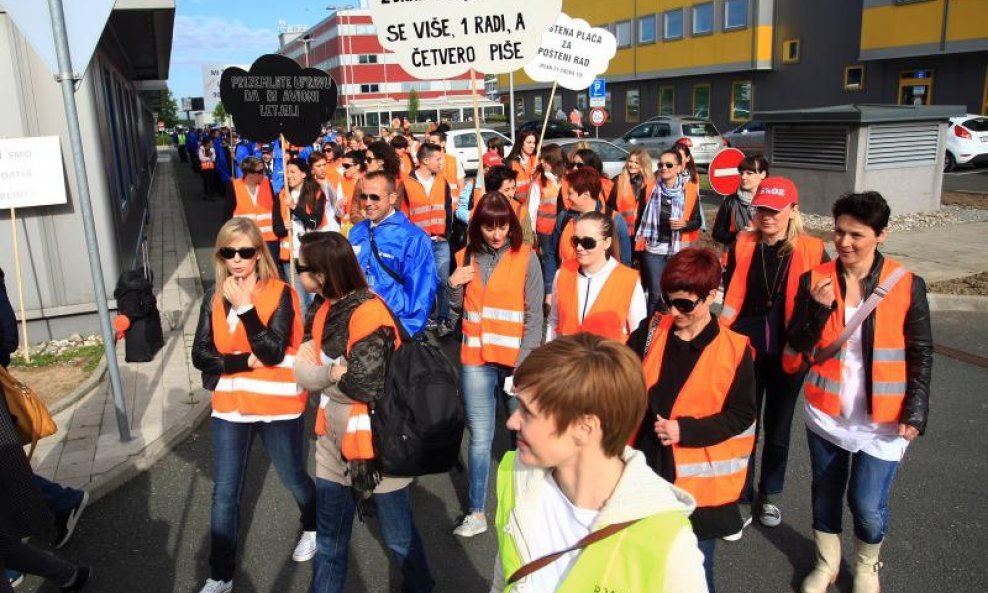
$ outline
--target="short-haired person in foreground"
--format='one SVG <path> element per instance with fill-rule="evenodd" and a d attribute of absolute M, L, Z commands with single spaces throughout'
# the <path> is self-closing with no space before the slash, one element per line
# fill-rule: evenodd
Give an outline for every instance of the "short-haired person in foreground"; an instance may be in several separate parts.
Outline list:
<path fill-rule="evenodd" d="M 908 444 L 925 431 L 928 417 L 933 345 L 925 281 L 877 250 L 886 239 L 890 208 L 877 191 L 846 195 L 834 202 L 834 242 L 838 259 L 818 266 L 801 276 L 789 332 L 789 347 L 805 355 L 809 368 L 804 385 L 805 402 L 804 409 L 812 470 L 812 506 L 817 565 L 801 584 L 803 593 L 824 593 L 836 579 L 841 561 L 842 502 L 846 491 L 855 533 L 853 593 L 878 593 L 879 552 L 888 528 L 890 490 Z M 856 328 L 850 324 L 871 295 L 883 284 L 888 293 Z M 845 328 L 854 328 L 843 344 L 839 343 Z"/>
<path fill-rule="evenodd" d="M 517 432 L 518 451 L 505 454 L 497 473 L 498 506 L 496 520 L 499 549 L 491 591 L 569 592 L 598 590 L 633 593 L 706 593 L 701 556 L 687 518 L 695 505 L 691 496 L 652 473 L 642 453 L 625 445 L 639 425 L 646 408 L 645 384 L 639 359 L 624 345 L 586 333 L 556 339 L 530 354 L 514 373 L 514 388 L 519 408 L 508 418 L 508 429 Z M 552 560 L 538 568 L 532 563 L 548 556 Z M 575 548 L 552 559 L 551 554 Z"/>
<path fill-rule="evenodd" d="M 662 297 L 671 309 L 668 315 L 659 314 L 646 321 L 629 337 L 628 346 L 642 357 L 648 393 L 648 408 L 635 443 L 655 472 L 695 497 L 697 508 L 689 519 L 703 555 L 708 590 L 714 592 L 714 552 L 717 539 L 738 532 L 742 523 L 738 501 L 745 482 L 749 457 L 755 442 L 754 372 L 752 355 L 747 338 L 721 326 L 710 312 L 722 277 L 718 255 L 706 248 L 686 248 L 669 258 L 661 280 Z"/>

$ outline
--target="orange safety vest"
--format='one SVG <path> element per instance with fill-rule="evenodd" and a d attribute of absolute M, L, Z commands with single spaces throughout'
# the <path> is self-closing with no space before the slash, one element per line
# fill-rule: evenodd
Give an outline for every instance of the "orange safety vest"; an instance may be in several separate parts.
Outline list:
<path fill-rule="evenodd" d="M 536 226 L 536 232 L 541 235 L 552 235 L 557 215 L 557 207 L 559 195 L 562 187 L 558 182 L 552 182 L 542 178 L 537 181 L 540 199 L 537 213 Z"/>
<path fill-rule="evenodd" d="M 431 236 L 445 236 L 446 232 L 447 212 L 451 205 L 447 203 L 447 183 L 443 175 L 435 175 L 430 194 L 426 195 L 425 188 L 416 177 L 410 176 L 406 179 L 405 190 L 405 198 L 402 208 L 412 222 Z"/>
<path fill-rule="evenodd" d="M 290 197 L 289 191 L 286 186 L 279 194 L 279 205 L 281 212 L 283 222 L 288 232 L 285 237 L 279 239 L 279 261 L 284 262 L 289 262 L 292 256 L 292 242 L 298 242 L 300 237 L 293 237 L 293 229 L 291 220 Z M 324 212 L 323 223 L 317 230 L 325 230 L 328 226 L 327 216 Z M 306 211 L 311 215 L 312 211 L 311 205 Z M 321 189 L 316 196 L 316 201 L 321 195 Z"/>
<path fill-rule="evenodd" d="M 294 358 L 303 336 L 302 321 L 297 298 L 292 288 L 277 280 L 271 280 L 256 287 L 252 299 L 256 312 L 262 323 L 266 326 L 277 308 L 284 290 L 291 290 L 294 317 L 291 336 L 282 362 L 274 366 L 266 366 L 232 374 L 222 374 L 213 393 L 212 404 L 214 410 L 221 413 L 238 412 L 245 415 L 278 416 L 304 413 L 307 395 L 296 383 L 294 372 Z M 239 322 L 234 330 L 230 331 L 222 295 L 218 292 L 214 298 L 211 320 L 214 344 L 219 354 L 239 354 L 251 352 L 251 346 L 243 324 Z"/>
<path fill-rule="evenodd" d="M 688 447 L 677 444 L 671 445 L 676 469 L 676 478 L 673 484 L 691 493 L 700 507 L 713 507 L 736 502 L 740 497 L 747 473 L 748 460 L 755 443 L 755 423 L 743 432 L 720 443 L 704 447 Z M 672 420 L 683 417 L 704 418 L 721 412 L 745 350 L 749 347 L 747 338 L 721 326 L 717 337 L 705 347 L 685 384 L 677 397 L 670 414 Z M 649 390 L 659 382 L 664 352 L 673 323 L 672 316 L 662 317 L 643 362 L 646 381 Z"/>
<path fill-rule="evenodd" d="M 273 219 L 274 197 L 271 192 L 271 186 L 266 180 L 258 185 L 256 204 L 252 201 L 243 179 L 233 179 L 232 181 L 235 192 L 236 204 L 233 216 L 248 218 L 254 221 L 261 231 L 262 239 L 266 242 L 273 242 L 278 240 L 273 230 Z"/>
<path fill-rule="evenodd" d="M 395 332 L 395 348 L 401 345 L 400 334 L 389 311 L 379 297 L 374 297 L 358 306 L 352 314 L 348 326 L 348 339 L 346 349 L 348 355 L 354 345 L 381 327 L 391 327 Z M 312 331 L 312 340 L 318 350 L 317 355 L 318 364 L 322 366 L 321 350 L 326 322 L 331 305 L 328 300 L 323 302 L 313 318 Z M 325 409 L 329 401 L 328 395 L 322 394 L 320 398 L 319 412 L 315 422 L 315 433 L 320 436 L 327 434 L 327 425 L 325 415 Z M 363 406 L 366 416 L 366 404 L 357 403 L 353 406 Z M 369 415 L 366 428 L 369 432 Z"/>
<path fill-rule="evenodd" d="M 481 282 L 481 272 L 476 261 L 470 262 L 474 269 L 474 280 L 466 285 L 463 303 L 461 361 L 462 365 L 473 366 L 494 363 L 512 367 L 516 365 L 524 333 L 526 276 L 532 251 L 531 247 L 523 244 L 518 251 L 508 250 L 498 262 L 485 285 Z M 456 254 L 457 266 L 464 266 L 465 248 Z"/>
<path fill-rule="evenodd" d="M 602 203 L 606 203 L 614 186 L 614 182 L 610 179 L 601 175 L 600 181 L 601 183 L 601 190 L 600 199 Z"/>
<path fill-rule="evenodd" d="M 874 342 L 872 346 L 871 389 L 871 416 L 875 423 L 898 422 L 901 416 L 907 385 L 906 343 L 903 329 L 912 300 L 913 274 L 908 272 L 886 296 L 872 314 L 875 318 Z M 840 394 L 844 354 L 847 347 L 846 342 L 836 355 L 810 367 L 804 382 L 804 391 L 807 403 L 831 416 L 838 416 L 841 412 Z M 836 290 L 837 308 L 830 314 L 814 350 L 820 349 L 834 342 L 844 329 L 845 305 L 841 290 Z M 832 261 L 813 268 L 810 277 L 810 286 L 814 286 L 828 277 L 836 288 L 840 285 L 836 262 Z M 889 258 L 885 258 L 878 282 L 882 282 L 902 264 Z"/>
<path fill-rule="evenodd" d="M 460 189 L 459 184 L 458 169 L 456 157 L 450 154 L 444 154 L 444 166 L 442 173 L 453 194 L 454 198 L 458 198 Z"/>
<path fill-rule="evenodd" d="M 735 261 L 735 270 L 725 294 L 723 307 L 719 320 L 725 327 L 731 327 L 738 317 L 746 296 L 747 280 L 758 243 L 757 232 L 743 232 L 738 234 L 734 245 Z M 820 239 L 807 235 L 802 235 L 798 238 L 790 260 L 785 295 L 785 323 L 787 327 L 792 317 L 800 275 L 820 264 L 823 258 L 824 244 Z"/>
<path fill-rule="evenodd" d="M 520 155 L 518 159 L 512 159 L 511 164 L 511 168 L 517 172 L 516 183 L 516 191 L 517 195 L 526 195 L 530 188 L 530 184 L 534 179 L 536 170 L 538 163 L 534 155 L 527 158 Z"/>
<path fill-rule="evenodd" d="M 407 153 L 399 153 L 400 169 L 400 180 L 403 180 L 409 177 L 414 168 L 412 157 Z"/>
<path fill-rule="evenodd" d="M 699 202 L 699 184 L 690 182 L 685 185 L 685 199 L 683 220 L 688 222 L 696 208 L 700 207 Z M 690 246 L 698 241 L 700 236 L 700 229 L 688 232 L 684 231 L 680 231 L 680 247 L 683 249 Z M 645 247 L 643 241 L 636 241 L 634 248 L 635 251 L 644 251 Z M 651 192 L 646 197 L 646 199 L 651 199 Z M 658 186 L 653 185 L 653 190 Z"/>
<path fill-rule="evenodd" d="M 610 339 L 625 342 L 632 329 L 628 324 L 628 314 L 636 286 L 640 281 L 638 271 L 619 263 L 611 273 L 590 309 L 581 323 L 579 319 L 578 277 L 580 265 L 573 259 L 561 264 L 556 282 L 556 290 L 558 310 L 558 322 L 555 329 L 559 336 L 573 335 L 585 331 Z"/>
<path fill-rule="evenodd" d="M 638 212 L 639 200 L 639 196 L 635 195 L 630 179 L 626 179 L 619 175 L 617 185 L 616 208 L 625 220 L 629 235 L 634 236 L 636 227 Z M 645 200 L 650 197 L 655 188 L 655 180 L 646 184 L 645 189 Z"/>
<path fill-rule="evenodd" d="M 560 264 L 576 258 L 576 252 L 570 241 L 575 231 L 575 225 L 576 221 L 579 216 L 574 216 L 565 224 L 561 232 L 557 247 Z M 606 213 L 608 209 L 605 205 L 602 211 Z M 617 212 L 613 212 L 611 216 L 616 216 Z"/>

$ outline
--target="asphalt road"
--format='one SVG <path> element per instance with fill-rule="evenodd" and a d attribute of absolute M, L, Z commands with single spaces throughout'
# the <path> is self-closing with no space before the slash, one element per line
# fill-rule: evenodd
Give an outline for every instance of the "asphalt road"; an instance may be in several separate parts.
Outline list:
<path fill-rule="evenodd" d="M 911 445 L 893 488 L 890 532 L 884 549 L 883 592 L 898 593 L 929 591 L 976 593 L 988 591 L 988 569 L 985 562 L 988 526 L 985 498 L 988 470 L 988 403 L 984 398 L 988 369 L 937 355 L 934 372 L 932 414 L 927 435 Z M 89 508 L 69 545 L 58 553 L 66 558 L 97 567 L 90 591 L 97 593 L 197 592 L 208 575 L 207 563 L 212 461 L 208 420 L 165 459 Z M 717 555 L 717 580 L 720 593 L 793 591 L 813 562 L 810 520 L 809 465 L 804 428 L 795 420 L 787 488 L 781 500 L 784 522 L 778 529 L 750 528 L 739 543 L 720 543 Z M 241 526 L 242 554 L 234 588 L 237 593 L 306 592 L 311 578 L 311 563 L 297 564 L 289 558 L 299 531 L 296 509 L 260 446 L 255 447 L 249 462 Z M 466 541 L 450 534 L 466 501 L 466 475 L 455 471 L 448 475 L 424 477 L 413 486 L 413 506 L 440 592 L 486 592 L 497 544 L 491 531 Z M 355 525 L 347 593 L 397 591 L 400 584 L 373 522 Z M 212 275 L 209 254 L 222 212 L 221 202 L 202 202 L 199 180 L 182 168 L 179 177 L 194 244 L 207 279 Z M 935 313 L 935 335 L 939 343 L 988 357 L 984 334 L 988 326 L 988 313 Z M 850 517 L 846 516 L 845 563 L 837 589 L 849 593 Z M 19 591 L 58 591 L 31 577 Z M 494 449 L 502 452 L 506 441 L 503 430 Z"/>
<path fill-rule="evenodd" d="M 948 191 L 988 192 L 988 167 L 966 167 L 960 167 L 951 173 L 944 173 L 943 190 Z"/>

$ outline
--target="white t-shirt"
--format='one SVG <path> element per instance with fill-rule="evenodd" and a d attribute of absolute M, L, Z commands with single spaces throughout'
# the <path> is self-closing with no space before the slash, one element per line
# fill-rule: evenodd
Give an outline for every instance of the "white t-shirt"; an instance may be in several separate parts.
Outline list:
<path fill-rule="evenodd" d="M 618 260 L 612 257 L 608 259 L 604 266 L 594 274 L 584 275 L 581 271 L 577 275 L 578 319 L 582 323 L 586 313 L 590 311 L 611 274 L 618 266 Z M 628 325 L 633 332 L 647 315 L 647 306 L 644 292 L 640 283 L 636 283 L 634 289 L 627 316 Z M 556 288 L 559 272 L 557 272 L 553 285 L 550 313 L 548 323 L 547 342 L 557 337 L 555 329 L 558 322 L 558 292 Z"/>
<path fill-rule="evenodd" d="M 546 486 L 542 491 L 538 511 L 535 515 L 536 524 L 531 531 L 532 537 L 528 542 L 532 559 L 539 558 L 570 547 L 589 534 L 599 511 L 576 507 L 561 491 L 550 473 L 546 475 Z M 530 586 L 527 590 L 533 593 L 553 593 L 563 581 L 581 552 L 577 550 L 563 556 L 529 576 Z"/>
<path fill-rule="evenodd" d="M 845 344 L 843 354 L 840 398 L 842 411 L 838 417 L 833 417 L 805 402 L 804 406 L 807 426 L 809 430 L 835 445 L 852 453 L 861 452 L 885 461 L 900 462 L 910 441 L 898 435 L 898 423 L 874 423 L 868 411 L 865 375 L 868 371 L 863 354 L 862 339 L 862 328 L 860 324 Z M 860 307 L 845 307 L 845 324 L 851 319 Z"/>

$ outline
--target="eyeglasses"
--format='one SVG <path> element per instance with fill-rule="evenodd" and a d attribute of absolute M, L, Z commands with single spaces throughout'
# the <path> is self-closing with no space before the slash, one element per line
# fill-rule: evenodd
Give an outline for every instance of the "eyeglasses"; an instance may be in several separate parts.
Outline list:
<path fill-rule="evenodd" d="M 569 165 L 570 168 L 577 169 L 581 168 L 585 166 L 585 163 L 581 162 L 571 162 Z"/>
<path fill-rule="evenodd" d="M 579 246 L 582 246 L 586 251 L 593 250 L 598 244 L 598 240 L 592 237 L 582 237 L 574 235 L 570 237 L 570 242 L 574 249 Z"/>
<path fill-rule="evenodd" d="M 350 169 L 350 168 L 355 166 L 355 164 L 351 163 L 342 163 L 342 165 L 341 165 L 343 169 Z"/>
<path fill-rule="evenodd" d="M 240 255 L 241 259 L 251 259 L 257 254 L 257 248 L 251 247 L 238 248 L 228 247 L 223 247 L 219 249 L 219 254 L 223 259 L 230 260 L 234 259 L 238 255 Z"/>
<path fill-rule="evenodd" d="M 663 298 L 670 307 L 673 307 L 682 313 L 689 314 L 704 301 L 704 297 L 698 297 L 695 301 L 688 299 L 669 299 L 667 295 L 663 295 Z"/>
<path fill-rule="evenodd" d="M 245 171 L 244 172 L 245 175 L 250 174 L 257 175 L 261 175 L 265 174 L 265 170 L 263 169 L 259 169 L 261 170 Z"/>
<path fill-rule="evenodd" d="M 357 198 L 361 201 L 368 201 L 379 202 L 384 198 L 376 194 L 360 194 Z"/>
<path fill-rule="evenodd" d="M 660 162 L 660 167 L 668 169 L 672 169 L 679 165 L 677 164 L 679 163 L 667 162 Z"/>
<path fill-rule="evenodd" d="M 295 269 L 298 274 L 306 273 L 311 271 L 311 267 L 301 263 L 296 258 L 295 263 Z"/>

